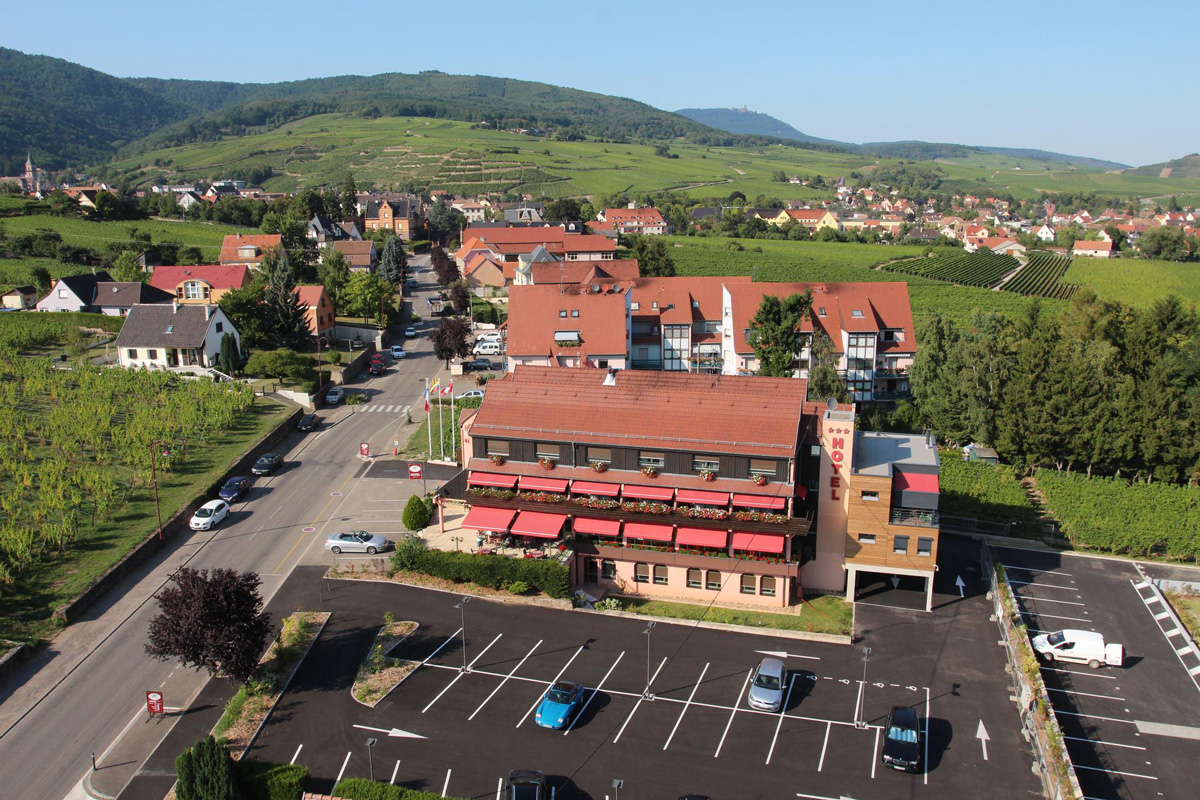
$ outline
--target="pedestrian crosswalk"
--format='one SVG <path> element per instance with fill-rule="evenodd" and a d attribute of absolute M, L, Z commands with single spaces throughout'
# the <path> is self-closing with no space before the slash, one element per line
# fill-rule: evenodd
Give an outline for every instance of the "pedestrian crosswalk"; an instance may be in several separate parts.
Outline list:
<path fill-rule="evenodd" d="M 402 413 L 409 407 L 400 405 L 389 405 L 377 404 L 373 405 L 368 403 L 356 406 L 353 406 L 355 413 L 368 413 L 372 412 L 381 413 Z"/>

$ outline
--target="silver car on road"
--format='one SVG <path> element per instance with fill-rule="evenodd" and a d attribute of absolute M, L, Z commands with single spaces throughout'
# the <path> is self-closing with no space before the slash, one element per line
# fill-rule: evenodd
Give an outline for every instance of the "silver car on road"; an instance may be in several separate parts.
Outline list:
<path fill-rule="evenodd" d="M 392 542 L 380 535 L 362 531 L 350 532 L 329 534 L 325 543 L 325 548 L 336 554 L 344 552 L 363 552 L 373 554 L 392 548 Z"/>

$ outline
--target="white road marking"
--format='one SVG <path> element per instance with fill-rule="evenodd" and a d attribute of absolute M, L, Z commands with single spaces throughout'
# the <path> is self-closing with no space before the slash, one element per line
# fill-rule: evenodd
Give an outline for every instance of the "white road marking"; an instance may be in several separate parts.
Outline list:
<path fill-rule="evenodd" d="M 877 764 L 880 760 L 878 756 L 879 752 L 879 738 L 882 728 L 875 728 L 875 741 L 871 761 L 871 777 L 873 780 L 876 776 L 876 768 Z"/>
<path fill-rule="evenodd" d="M 1063 739 L 1085 742 L 1092 744 L 1097 744 L 1106 746 L 1140 750 L 1145 750 L 1148 748 L 1141 746 L 1116 743 L 1095 739 L 1091 739 L 1084 737 L 1076 737 L 1063 735 Z"/>
<path fill-rule="evenodd" d="M 1023 585 L 1036 586 L 1041 588 L 1058 589 L 1078 592 L 1077 587 L 1073 586 L 1062 586 L 1053 584 L 1041 583 L 1033 581 L 1021 581 L 1009 579 L 1009 584 L 1025 586 Z"/>
<path fill-rule="evenodd" d="M 1143 721 L 1134 721 L 1139 732 L 1181 738 L 1200 740 L 1200 728 L 1194 727 Z"/>
<path fill-rule="evenodd" d="M 1139 590 L 1143 588 L 1146 588 L 1150 585 L 1144 581 L 1139 581 L 1137 582 L 1133 582 L 1134 587 Z"/>
<path fill-rule="evenodd" d="M 718 757 L 733 721 L 734 717 L 739 709 L 742 698 L 745 693 L 754 669 L 750 669 L 747 674 L 742 687 L 736 699 L 717 749 L 714 754 L 714 758 Z"/>
<path fill-rule="evenodd" d="M 1006 570 L 1011 569 L 1015 569 L 1033 573 L 1061 575 L 1067 577 L 1074 577 L 1070 574 L 1056 570 L 1042 570 L 1016 565 L 1002 564 Z"/>
<path fill-rule="evenodd" d="M 1056 692 L 1073 695 L 1120 701 L 1124 701 L 1126 698 L 1121 697 L 1081 692 L 1070 690 L 1047 687 L 1047 691 Z"/>
<path fill-rule="evenodd" d="M 706 663 L 697 681 L 688 697 L 674 726 L 663 747 L 664 752 L 667 749 L 680 724 L 690 705 L 692 700 L 708 669 L 710 664 Z"/>
<path fill-rule="evenodd" d="M 1170 612 L 1164 611 L 1157 614 L 1153 615 L 1153 617 L 1157 622 L 1170 616 Z"/>
<path fill-rule="evenodd" d="M 470 672 L 476 663 L 504 634 L 500 633 L 468 664 L 467 671 Z"/>
<path fill-rule="evenodd" d="M 595 698 L 608 678 L 615 669 L 626 652 L 622 651 L 601 680 L 593 690 L 591 695 L 580 709 L 571 722 L 563 735 L 567 735 L 572 730 L 576 723 L 583 715 L 586 709 Z"/>
<path fill-rule="evenodd" d="M 503 788 L 503 784 L 504 780 L 501 776 L 498 780 L 497 790 L 495 800 L 501 800 L 501 795 Z"/>
<path fill-rule="evenodd" d="M 1133 720 L 1108 717 L 1090 714 L 1084 714 L 1059 710 L 1055 708 L 1054 713 L 1059 715 L 1063 715 L 1114 722 L 1130 724 L 1139 724 Z"/>
<path fill-rule="evenodd" d="M 1194 676 L 1200 672 L 1200 666 L 1196 666 L 1188 670 L 1190 675 Z"/>
<path fill-rule="evenodd" d="M 1072 766 L 1077 770 L 1082 769 L 1091 771 L 1102 772 L 1109 774 L 1118 775 L 1125 777 L 1134 777 L 1157 781 L 1158 779 L 1156 776 L 1127 772 L 1096 767 L 1092 767 L 1076 764 Z"/>
<path fill-rule="evenodd" d="M 298 747 L 289 763 L 293 765 L 295 764 L 298 757 L 303 747 L 303 742 Z"/>
<path fill-rule="evenodd" d="M 1086 604 L 1082 602 L 1059 600 L 1054 599 L 1037 597 L 1028 595 L 1016 594 L 1017 599 L 1021 600 L 1050 603 L 1064 604 L 1078 606 L 1086 606 Z"/>
<path fill-rule="evenodd" d="M 657 677 L 663 667 L 668 662 L 665 656 L 651 678 L 650 682 L 647 686 L 646 692 L 639 698 L 634 707 L 623 723 L 621 727 L 613 741 L 614 744 L 618 742 L 626 727 L 649 693 L 649 688 Z"/>
<path fill-rule="evenodd" d="M 492 698 L 508 681 L 542 643 L 543 640 L 539 640 L 502 681 L 493 690 L 488 696 L 468 718 L 469 721 L 474 719 L 474 718 Z"/>
<path fill-rule="evenodd" d="M 1092 622 L 1092 619 L 1082 618 L 1077 618 L 1064 616 L 1022 611 L 1018 612 L 1023 616 L 1053 619 L 1061 619 L 1070 621 L 1085 622 Z"/>
<path fill-rule="evenodd" d="M 808 800 L 853 800 L 855 799 L 844 794 L 837 798 L 800 793 L 796 793 L 798 798 L 805 798 Z"/>
<path fill-rule="evenodd" d="M 931 701 L 929 688 L 925 686 L 926 704 L 926 713 L 924 721 L 924 757 L 922 767 L 924 785 L 928 785 L 929 767 L 929 733 L 928 729 L 929 719 L 931 715 Z"/>
<path fill-rule="evenodd" d="M 396 763 L 394 767 L 393 772 L 389 781 L 389 785 L 394 785 L 400 764 L 400 759 L 397 759 Z"/>
<path fill-rule="evenodd" d="M 430 660 L 435 656 L 448 644 L 452 641 L 462 632 L 462 628 L 460 627 L 437 648 L 420 663 L 419 667 L 426 666 Z"/>
<path fill-rule="evenodd" d="M 448 768 L 446 777 L 441 795 L 443 797 L 445 797 L 447 793 L 452 770 Z"/>
<path fill-rule="evenodd" d="M 1145 598 L 1145 602 L 1148 603 L 1155 602 L 1157 603 L 1162 601 L 1157 596 L 1153 596 L 1149 598 Z"/>
<path fill-rule="evenodd" d="M 334 782 L 335 786 L 341 780 L 352 753 L 348 751 L 342 765 L 336 778 Z"/>
<path fill-rule="evenodd" d="M 780 710 L 779 718 L 767 757 L 765 763 L 769 766 L 776 745 L 778 736 L 782 726 L 783 720 L 790 703 L 790 698 L 797 675 L 793 673 L 789 682 L 788 690 L 785 697 L 784 702 Z"/>
<path fill-rule="evenodd" d="M 1083 671 L 1069 670 L 1045 666 L 1041 666 L 1040 669 L 1047 672 L 1055 672 L 1076 675 L 1080 675 L 1102 679 L 1113 680 L 1117 680 L 1116 676 L 1103 675 L 1096 671 Z"/>
<path fill-rule="evenodd" d="M 827 724 L 826 734 L 824 740 L 822 751 L 818 766 L 818 772 L 822 771 L 824 761 L 832 725 Z"/>
<path fill-rule="evenodd" d="M 581 645 L 555 677 L 549 683 L 534 679 L 526 679 L 522 678 L 522 680 L 529 680 L 540 684 L 551 685 L 559 679 L 578 655 L 582 652 L 586 645 Z M 519 728 L 541 701 L 541 693 L 515 727 Z"/>
<path fill-rule="evenodd" d="M 465 674 L 469 673 L 472 667 L 486 652 L 504 634 L 498 634 L 467 666 L 466 671 L 459 671 L 455 678 L 421 711 L 424 715 L 437 701 L 442 696 Z"/>
<path fill-rule="evenodd" d="M 1189 642 L 1189 644 L 1176 649 L 1176 655 L 1182 655 L 1188 652 L 1192 649 L 1192 646 Z"/>
<path fill-rule="evenodd" d="M 858 693 L 856 697 L 855 705 L 853 714 L 853 718 L 857 720 L 858 716 L 859 708 L 862 702 L 865 685 L 864 681 L 858 681 L 859 685 Z"/>
<path fill-rule="evenodd" d="M 1174 628 L 1163 633 L 1168 637 L 1178 636 L 1183 635 L 1179 628 Z"/>

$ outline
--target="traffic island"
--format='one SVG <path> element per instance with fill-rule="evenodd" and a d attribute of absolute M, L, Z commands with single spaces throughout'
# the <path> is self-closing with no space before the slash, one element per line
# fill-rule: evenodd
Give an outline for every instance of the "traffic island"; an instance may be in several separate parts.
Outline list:
<path fill-rule="evenodd" d="M 411 621 L 396 622 L 389 612 L 357 674 L 352 690 L 352 695 L 356 701 L 373 708 L 419 666 L 419 662 L 391 657 L 387 654 L 418 629 L 418 623 Z"/>

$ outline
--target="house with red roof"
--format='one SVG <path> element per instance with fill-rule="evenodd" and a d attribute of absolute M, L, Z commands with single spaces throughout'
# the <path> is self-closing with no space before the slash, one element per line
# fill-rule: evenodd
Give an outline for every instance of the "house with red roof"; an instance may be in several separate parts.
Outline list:
<path fill-rule="evenodd" d="M 621 234 L 659 235 L 667 233 L 667 224 L 658 208 L 650 207 L 639 208 L 631 207 L 606 209 L 597 216 L 599 220 Z"/>
<path fill-rule="evenodd" d="M 1076 241 L 1073 246 L 1072 255 L 1076 257 L 1109 258 L 1113 256 L 1115 249 L 1112 241 L 1099 240 L 1095 241 L 1081 240 Z"/>
<path fill-rule="evenodd" d="M 227 291 L 244 287 L 251 282 L 250 268 L 244 264 L 218 265 L 160 266 L 154 268 L 149 284 L 153 287 L 169 293 L 181 304 L 216 304 Z"/>
<path fill-rule="evenodd" d="M 556 226 L 519 228 L 485 228 L 468 226 L 463 232 L 462 246 L 453 254 L 457 264 L 462 270 L 469 255 L 476 252 L 487 252 L 495 260 L 517 262 L 522 255 L 530 255 L 538 246 L 559 261 L 576 261 L 613 260 L 617 244 L 606 236 L 593 234 L 569 234 L 563 225 Z"/>
<path fill-rule="evenodd" d="M 256 268 L 260 266 L 268 251 L 277 250 L 286 260 L 286 252 L 282 246 L 282 236 L 278 234 L 237 234 L 224 236 L 218 263 L 226 265 L 243 265 Z"/>
<path fill-rule="evenodd" d="M 486 251 L 478 251 L 472 253 L 466 260 L 462 273 L 469 286 L 474 289 L 485 287 L 501 289 L 512 282 L 511 273 L 515 272 L 513 264 L 496 260 Z"/>
<path fill-rule="evenodd" d="M 368 239 L 360 241 L 347 240 L 331 242 L 332 250 L 342 253 L 349 267 L 352 272 L 363 272 L 374 273 L 378 263 L 378 253 L 374 241 Z"/>
<path fill-rule="evenodd" d="M 509 295 L 508 333 L 506 347 L 508 370 L 520 365 L 627 368 L 630 330 L 630 294 L 624 285 L 610 285 L 596 290 L 589 284 L 512 286 Z"/>
<path fill-rule="evenodd" d="M 306 319 L 308 330 L 314 337 L 325 336 L 331 336 L 335 325 L 335 309 L 323 286 L 319 285 L 300 285 L 295 288 L 295 293 L 299 296 L 301 303 L 306 310 Z"/>
<path fill-rule="evenodd" d="M 801 587 L 855 595 L 860 571 L 921 578 L 930 608 L 938 542 L 938 453 L 927 437 L 857 431 L 855 406 L 807 402 L 805 380 L 728 375 L 521 366 L 491 384 L 479 409 L 463 413 L 463 471 L 440 488 L 438 500 L 453 499 L 469 505 L 458 527 L 477 532 L 484 544 L 506 540 L 535 558 L 545 545 L 564 554 L 573 586 L 599 596 L 609 591 L 697 603 L 786 608 L 802 601 Z"/>

